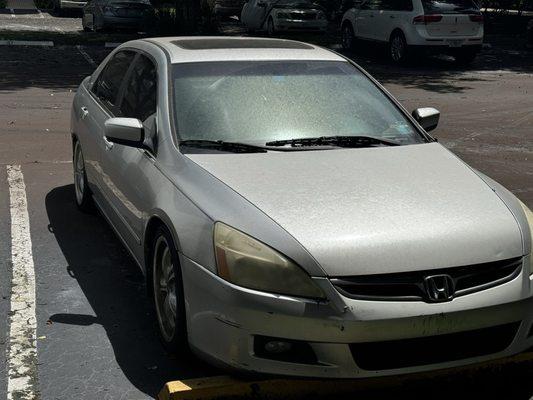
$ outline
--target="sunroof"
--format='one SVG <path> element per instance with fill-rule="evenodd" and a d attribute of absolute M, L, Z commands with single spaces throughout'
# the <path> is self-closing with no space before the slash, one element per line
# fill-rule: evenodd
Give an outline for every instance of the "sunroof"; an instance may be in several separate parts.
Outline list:
<path fill-rule="evenodd" d="M 304 43 L 288 40 L 249 39 L 221 38 L 212 38 L 210 39 L 185 39 L 173 41 L 173 44 L 184 49 L 191 50 L 229 49 L 292 49 L 297 50 L 312 49 L 314 48 Z"/>

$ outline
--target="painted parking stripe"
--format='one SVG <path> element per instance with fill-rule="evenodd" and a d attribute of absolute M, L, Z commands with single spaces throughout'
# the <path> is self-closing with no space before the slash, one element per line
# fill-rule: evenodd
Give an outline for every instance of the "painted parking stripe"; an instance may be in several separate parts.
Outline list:
<path fill-rule="evenodd" d="M 16 40 L 0 40 L 0 45 L 3 46 L 32 46 L 49 47 L 53 47 L 54 45 L 55 44 L 51 41 L 36 41 Z"/>
<path fill-rule="evenodd" d="M 10 9 L 11 15 L 14 19 L 16 17 L 14 11 L 14 9 L 12 8 Z"/>
<path fill-rule="evenodd" d="M 76 47 L 82 56 L 84 57 L 86 61 L 94 67 L 98 66 L 97 65 L 96 63 L 85 50 L 84 51 L 81 45 L 77 45 Z"/>
<path fill-rule="evenodd" d="M 11 229 L 12 275 L 10 313 L 9 323 L 8 370 L 7 400 L 32 400 L 37 399 L 37 376 L 36 372 L 37 364 L 36 332 L 35 293 L 35 276 L 26 192 L 24 180 L 20 165 L 8 165 L 7 170 L 10 199 Z"/>

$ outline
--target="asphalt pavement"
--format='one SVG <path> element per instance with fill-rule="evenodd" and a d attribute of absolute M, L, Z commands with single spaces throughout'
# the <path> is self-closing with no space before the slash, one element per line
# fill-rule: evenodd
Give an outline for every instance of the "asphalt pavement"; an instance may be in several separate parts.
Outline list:
<path fill-rule="evenodd" d="M 152 399 L 166 381 L 219 374 L 223 373 L 191 357 L 179 359 L 165 352 L 157 337 L 141 274 L 116 237 L 100 216 L 78 213 L 74 203 L 69 125 L 71 102 L 77 86 L 95 67 L 111 50 L 101 46 L 56 46 L 48 48 L 0 45 L 0 400 L 6 399 L 7 383 L 9 328 L 3 321 L 8 321 L 11 295 L 10 279 L 13 255 L 11 239 L 10 198 L 7 182 L 6 165 L 20 165 L 24 179 L 35 274 L 38 366 L 34 374 L 41 399 Z M 440 141 L 471 165 L 505 185 L 529 206 L 533 208 L 533 55 L 506 42 L 495 41 L 470 68 L 460 68 L 444 57 L 425 59 L 404 67 L 391 67 L 370 48 L 348 54 L 373 74 L 410 110 L 420 106 L 434 106 L 442 111 L 440 127 L 433 133 Z M 428 398 L 491 397 L 505 393 L 507 398 L 528 399 L 533 396 L 533 366 L 521 366 L 505 371 L 496 371 L 478 376 L 454 376 L 436 381 L 412 383 L 390 391 L 366 393 L 364 398 L 387 398 L 391 397 Z M 19 19 L 4 13 L 0 22 Z M 45 18 L 33 15 L 31 21 Z"/>

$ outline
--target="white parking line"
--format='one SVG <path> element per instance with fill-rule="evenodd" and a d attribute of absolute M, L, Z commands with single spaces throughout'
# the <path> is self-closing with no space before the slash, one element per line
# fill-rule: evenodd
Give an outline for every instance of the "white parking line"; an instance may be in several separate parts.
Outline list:
<path fill-rule="evenodd" d="M 77 45 L 76 47 L 80 53 L 86 60 L 88 63 L 95 67 L 97 66 L 96 62 L 92 59 L 88 53 L 84 51 L 81 45 Z"/>
<path fill-rule="evenodd" d="M 14 19 L 16 17 L 14 11 L 14 9 L 12 8 L 10 9 L 11 15 Z"/>
<path fill-rule="evenodd" d="M 53 47 L 54 43 L 51 41 L 36 41 L 16 40 L 0 40 L 0 46 L 36 46 L 49 47 Z"/>
<path fill-rule="evenodd" d="M 26 193 L 24 180 L 20 165 L 8 165 L 7 170 L 9 191 L 10 195 L 12 272 L 10 319 L 8 358 L 8 375 L 7 400 L 34 400 L 38 398 L 37 383 L 36 317 L 35 310 L 35 276 Z"/>

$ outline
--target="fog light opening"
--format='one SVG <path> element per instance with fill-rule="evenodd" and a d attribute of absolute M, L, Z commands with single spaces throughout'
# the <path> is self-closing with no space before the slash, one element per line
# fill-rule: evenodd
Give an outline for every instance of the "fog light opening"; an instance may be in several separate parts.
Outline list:
<path fill-rule="evenodd" d="M 318 364 L 317 358 L 310 344 L 306 342 L 280 338 L 261 336 L 254 336 L 254 353 L 255 357 L 285 362 L 305 364 Z"/>
<path fill-rule="evenodd" d="M 265 344 L 264 348 L 266 352 L 274 354 L 279 354 L 287 352 L 291 350 L 292 348 L 292 344 L 288 342 L 282 341 L 269 341 Z"/>

